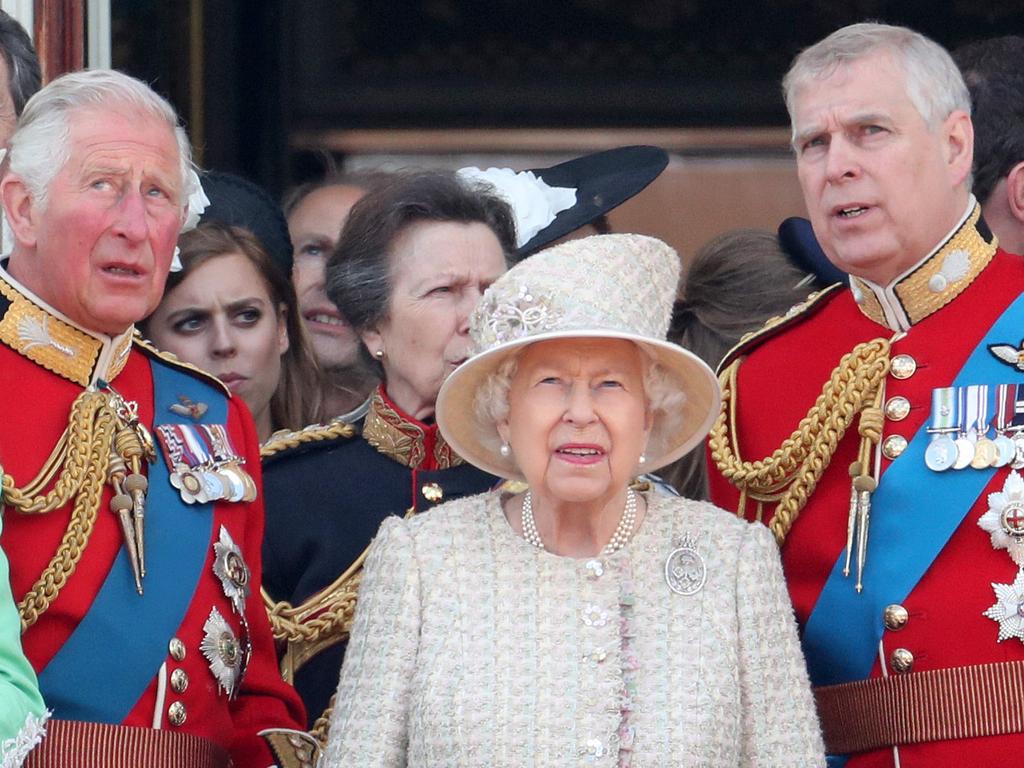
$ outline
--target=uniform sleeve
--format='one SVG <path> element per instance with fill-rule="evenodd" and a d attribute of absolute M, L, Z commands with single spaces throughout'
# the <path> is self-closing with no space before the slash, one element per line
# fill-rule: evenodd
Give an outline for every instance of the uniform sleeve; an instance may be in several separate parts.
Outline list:
<path fill-rule="evenodd" d="M 404 520 L 392 516 L 383 522 L 368 554 L 358 600 L 356 615 L 338 687 L 323 768 L 405 766 L 408 740 L 407 727 L 413 674 L 416 665 L 420 627 L 420 579 L 414 543 Z"/>
<path fill-rule="evenodd" d="M 252 652 L 239 695 L 231 704 L 231 713 L 235 731 L 230 752 L 234 763 L 239 766 L 267 766 L 274 762 L 270 751 L 257 732 L 269 728 L 290 728 L 305 730 L 305 711 L 296 691 L 281 678 L 270 626 L 260 591 L 262 572 L 261 546 L 264 528 L 263 493 L 258 448 L 254 426 L 248 412 L 239 408 L 240 400 L 232 399 L 232 434 L 244 434 L 245 468 L 257 483 L 258 497 L 255 502 L 247 505 L 243 552 L 250 568 L 250 592 L 246 602 L 246 618 L 249 623 Z"/>
<path fill-rule="evenodd" d="M 825 765 L 824 752 L 805 663 L 797 637 L 796 624 L 786 588 L 777 548 L 769 531 L 759 524 L 750 524 L 746 532 L 739 556 L 737 591 L 742 726 L 741 765 L 750 768 L 784 765 L 800 768 L 816 767 Z"/>
<path fill-rule="evenodd" d="M 10 586 L 8 560 L 0 549 L 0 765 L 4 768 L 20 766 L 28 752 L 42 738 L 45 709 L 33 669 L 23 653 L 20 638 L 20 621 Z"/>

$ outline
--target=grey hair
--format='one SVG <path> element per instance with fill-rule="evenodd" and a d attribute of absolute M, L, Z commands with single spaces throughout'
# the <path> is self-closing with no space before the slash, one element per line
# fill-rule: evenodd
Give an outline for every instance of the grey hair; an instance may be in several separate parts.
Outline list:
<path fill-rule="evenodd" d="M 497 452 L 502 441 L 495 424 L 507 418 L 509 411 L 508 395 L 517 370 L 519 357 L 527 347 L 523 346 L 499 365 L 497 369 L 481 383 L 474 396 L 473 411 L 480 441 L 489 450 Z M 661 423 L 661 431 L 669 434 L 674 433 L 682 420 L 682 407 L 686 399 L 686 395 L 679 383 L 657 360 L 654 354 L 644 344 L 635 344 L 645 362 L 643 382 L 648 414 L 653 423 Z"/>
<path fill-rule="evenodd" d="M 107 110 L 122 106 L 164 121 L 174 133 L 178 148 L 181 176 L 181 208 L 185 206 L 197 183 L 190 172 L 193 167 L 189 139 L 172 106 L 143 82 L 118 71 L 97 69 L 69 73 L 57 78 L 29 99 L 15 132 L 10 140 L 9 169 L 23 180 L 36 203 L 45 208 L 49 186 L 70 157 L 70 118 L 75 111 L 89 108 Z"/>
<path fill-rule="evenodd" d="M 970 96 L 961 74 L 949 53 L 941 46 L 923 35 L 904 27 L 867 22 L 843 27 L 800 53 L 783 79 L 784 98 L 792 123 L 797 92 L 811 80 L 828 77 L 840 67 L 852 63 L 878 51 L 887 52 L 904 72 L 906 90 L 909 98 L 930 129 L 934 130 L 954 111 L 972 112 Z"/>

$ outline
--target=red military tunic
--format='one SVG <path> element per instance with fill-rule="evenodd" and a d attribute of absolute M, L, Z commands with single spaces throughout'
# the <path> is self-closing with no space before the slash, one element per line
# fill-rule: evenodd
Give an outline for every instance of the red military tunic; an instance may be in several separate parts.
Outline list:
<path fill-rule="evenodd" d="M 879 487 L 885 487 L 886 472 L 901 448 L 900 436 L 909 441 L 930 418 L 932 389 L 948 386 L 995 321 L 1024 289 L 1024 259 L 994 250 L 983 241 L 994 241 L 975 209 L 959 232 L 885 291 L 854 279 L 854 290 L 833 289 L 799 312 L 738 347 L 722 365 L 740 357 L 735 394 L 735 430 L 728 433 L 744 462 L 766 458 L 797 428 L 841 359 L 859 343 L 878 338 L 892 339 L 893 368 L 884 380 L 884 425 L 879 446 Z M 999 625 L 982 613 L 996 602 L 992 582 L 1010 584 L 1018 570 L 1006 552 L 993 549 L 988 534 L 976 524 L 988 508 L 987 494 L 1002 489 L 1010 468 L 999 469 L 902 605 L 909 616 L 904 624 L 892 619 L 884 632 L 871 676 L 903 674 L 1024 659 L 1024 644 L 1014 637 L 998 643 Z M 858 458 L 859 434 L 854 420 L 784 542 L 781 555 L 797 617 L 802 631 L 834 566 L 845 551 L 851 480 L 848 467 Z M 905 767 L 1016 765 L 1024 751 L 1024 734 L 1013 734 L 899 745 L 898 766 Z M 739 492 L 725 480 L 712 459 L 709 463 L 712 500 L 726 509 L 738 509 Z M 849 768 L 890 767 L 898 764 L 892 747 L 858 753 L 848 761 Z M 944 498 L 927 495 L 919 500 L 942 516 Z M 1007 364 L 1004 384 L 1024 380 L 1022 372 Z M 967 272 L 957 266 L 957 248 L 971 253 Z M 836 638 L 847 629 L 839 619 L 830 630 Z M 922 463 L 914 467 L 927 479 L 935 475 Z M 773 506 L 763 508 L 763 522 L 772 520 Z M 747 500 L 746 514 L 754 518 L 757 505 Z M 1004 342 L 1018 346 L 1024 330 Z"/>
<path fill-rule="evenodd" d="M 176 730 L 209 739 L 229 750 L 235 766 L 263 768 L 274 761 L 257 732 L 268 727 L 301 727 L 304 712 L 296 693 L 280 679 L 268 622 L 259 593 L 263 512 L 261 497 L 254 503 L 217 502 L 213 507 L 212 535 L 202 572 L 179 628 L 163 641 L 164 671 L 154 667 L 150 684 L 143 690 L 122 724 Z M 132 331 L 114 339 L 84 333 L 15 284 L 8 274 L 0 272 L 0 365 L 3 371 L 3 396 L 0 400 L 0 462 L 19 488 L 35 477 L 67 427 L 71 405 L 86 384 L 104 378 L 126 399 L 137 403 L 140 422 L 152 428 L 154 421 L 153 383 L 149 357 L 157 354 L 132 338 Z M 111 488 L 106 484 L 93 532 L 79 563 L 51 604 L 23 634 L 24 651 L 38 673 L 47 665 L 85 618 L 124 541 L 117 517 L 110 509 Z M 232 701 L 220 687 L 200 646 L 211 610 L 216 608 L 237 635 L 242 629 L 220 578 L 213 572 L 214 545 L 222 526 L 234 540 L 250 570 L 252 587 L 244 603 L 253 651 L 237 697 Z M 71 502 L 60 509 L 36 516 L 5 508 L 2 544 L 10 559 L 13 593 L 18 601 L 30 590 L 57 550 L 70 520 Z M 227 428 L 234 448 L 247 459 L 245 468 L 260 487 L 260 462 L 254 425 L 242 402 L 229 400 Z M 132 606 L 125 606 L 123 622 L 115 631 L 133 632 Z M 81 690 L 82 698 L 106 696 L 107 690 Z M 93 651 L 98 659 L 106 650 L 99 644 Z M 160 515 L 160 509 L 147 509 L 147 515 Z"/>

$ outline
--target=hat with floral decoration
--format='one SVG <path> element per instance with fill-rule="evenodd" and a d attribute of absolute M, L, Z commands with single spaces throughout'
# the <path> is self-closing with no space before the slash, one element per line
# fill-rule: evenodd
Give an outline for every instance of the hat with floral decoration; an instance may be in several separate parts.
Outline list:
<path fill-rule="evenodd" d="M 643 471 L 652 471 L 677 459 L 700 443 L 719 413 L 721 396 L 717 379 L 709 367 L 694 354 L 666 340 L 680 273 L 679 257 L 674 249 L 656 238 L 632 234 L 613 234 L 587 237 L 551 247 L 520 262 L 489 287 L 471 317 L 469 330 L 475 353 L 449 376 L 440 390 L 436 405 L 436 420 L 446 440 L 459 455 L 476 466 L 501 477 L 522 479 L 513 457 L 501 455 L 501 441 L 492 418 L 476 406 L 477 394 L 504 363 L 532 343 L 558 339 L 624 339 L 638 344 L 664 373 L 663 379 L 678 396 L 670 412 L 654 411 Z"/>

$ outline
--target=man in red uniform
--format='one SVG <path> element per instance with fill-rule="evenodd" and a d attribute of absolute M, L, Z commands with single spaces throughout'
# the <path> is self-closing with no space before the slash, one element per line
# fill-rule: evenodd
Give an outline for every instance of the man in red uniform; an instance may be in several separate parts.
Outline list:
<path fill-rule="evenodd" d="M 784 81 L 799 177 L 816 236 L 833 264 L 852 275 L 850 288 L 830 288 L 744 342 L 723 363 L 724 410 L 709 439 L 712 496 L 718 504 L 769 524 L 778 539 L 829 748 L 835 765 L 912 768 L 1017 764 L 1024 749 L 1024 479 L 1024 452 L 1013 438 L 1024 419 L 1024 300 L 1024 260 L 1000 251 L 969 190 L 973 140 L 968 92 L 945 50 L 908 29 L 860 23 L 840 30 L 800 54 Z"/>
<path fill-rule="evenodd" d="M 190 203 L 199 192 L 186 136 L 170 106 L 141 82 L 115 72 L 98 70 L 63 76 L 31 98 L 11 143 L 8 168 L 0 192 L 17 244 L 0 274 L 0 359 L 5 395 L 0 401 L 0 462 L 3 466 L 4 518 L 2 545 L 10 557 L 12 588 L 22 617 L 23 645 L 53 716 L 46 741 L 30 758 L 48 765 L 227 765 L 264 768 L 274 760 L 257 733 L 265 727 L 295 727 L 305 720 L 296 694 L 280 680 L 259 589 L 263 522 L 257 441 L 250 415 L 218 382 L 157 352 L 135 336 L 133 324 L 156 307 Z"/>

